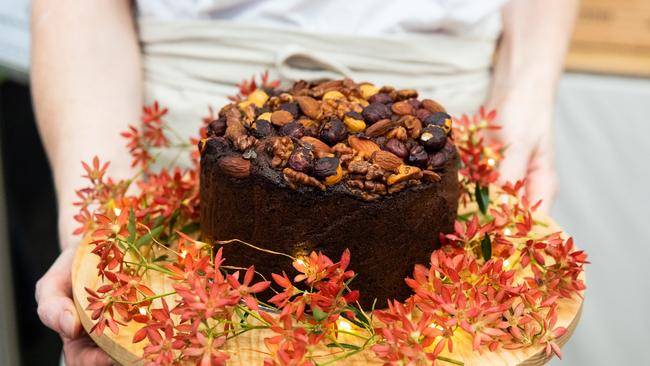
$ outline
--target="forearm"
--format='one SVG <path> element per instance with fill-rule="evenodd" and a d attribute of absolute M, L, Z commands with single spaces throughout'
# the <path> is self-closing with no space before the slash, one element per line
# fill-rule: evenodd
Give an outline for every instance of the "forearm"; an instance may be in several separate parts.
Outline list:
<path fill-rule="evenodd" d="M 32 39 L 31 84 L 35 111 L 41 136 L 53 171 L 60 211 L 61 219 L 65 220 L 73 214 L 74 190 L 84 184 L 81 175 L 80 160 L 89 161 L 97 154 L 101 159 L 111 161 L 110 174 L 120 178 L 129 177 L 132 173 L 124 145 L 125 141 L 118 134 L 129 126 L 138 122 L 142 98 L 142 80 L 137 40 L 129 2 L 125 0 L 102 0 L 96 1 L 76 0 L 56 1 L 32 1 Z M 72 228 L 60 225 L 61 230 L 68 231 Z M 70 233 L 61 231 L 63 238 Z M 66 240 L 62 240 L 62 245 L 66 246 Z"/>
<path fill-rule="evenodd" d="M 578 0 L 511 0 L 503 9 L 503 33 L 494 68 L 490 99 L 491 106 L 496 107 L 512 93 L 528 93 L 549 107 L 552 105 L 558 81 L 563 69 L 564 61 L 577 11 Z"/>

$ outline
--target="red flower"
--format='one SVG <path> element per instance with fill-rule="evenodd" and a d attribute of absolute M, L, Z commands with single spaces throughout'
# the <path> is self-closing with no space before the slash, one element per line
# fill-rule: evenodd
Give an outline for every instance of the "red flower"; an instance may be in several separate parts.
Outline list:
<path fill-rule="evenodd" d="M 236 271 L 233 275 L 228 275 L 227 279 L 232 287 L 244 301 L 249 308 L 257 311 L 259 308 L 257 301 L 251 294 L 259 293 L 267 289 L 270 285 L 270 281 L 264 281 L 256 283 L 251 286 L 251 283 L 255 274 L 254 266 L 251 266 L 246 272 L 242 283 L 238 283 L 239 271 Z"/>

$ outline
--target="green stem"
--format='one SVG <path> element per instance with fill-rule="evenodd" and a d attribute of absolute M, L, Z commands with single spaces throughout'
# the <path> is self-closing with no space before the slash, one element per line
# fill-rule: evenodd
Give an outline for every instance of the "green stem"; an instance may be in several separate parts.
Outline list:
<path fill-rule="evenodd" d="M 463 366 L 464 364 L 464 362 L 446 357 L 442 356 L 437 356 L 436 359 L 442 361 L 454 364 Z"/>

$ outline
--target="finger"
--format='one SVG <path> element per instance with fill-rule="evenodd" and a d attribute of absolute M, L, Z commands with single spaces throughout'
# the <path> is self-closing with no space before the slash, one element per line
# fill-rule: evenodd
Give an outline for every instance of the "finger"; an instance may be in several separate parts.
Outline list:
<path fill-rule="evenodd" d="M 543 136 L 542 140 L 538 148 L 534 151 L 529 168 L 528 177 L 526 188 L 526 192 L 529 199 L 532 203 L 542 200 L 538 210 L 545 213 L 549 213 L 557 193 L 558 185 L 557 173 L 555 168 L 552 142 L 549 134 Z"/>
<path fill-rule="evenodd" d="M 36 285 L 35 297 L 38 303 L 38 308 L 37 310 L 39 317 L 44 324 L 67 338 L 73 338 L 77 337 L 81 329 L 80 322 L 73 302 L 71 298 L 72 294 L 71 285 L 71 267 L 75 249 L 70 248 L 63 251 L 44 276 L 40 279 Z"/>
<path fill-rule="evenodd" d="M 508 181 L 513 182 L 526 178 L 527 175 L 530 157 L 530 149 L 517 145 L 512 145 L 505 151 L 505 158 L 499 163 L 500 182 L 504 183 Z"/>
<path fill-rule="evenodd" d="M 67 366 L 83 366 L 87 365 L 100 366 L 109 366 L 113 364 L 112 359 L 93 342 L 85 333 L 84 335 L 75 339 L 64 339 L 64 357 Z"/>

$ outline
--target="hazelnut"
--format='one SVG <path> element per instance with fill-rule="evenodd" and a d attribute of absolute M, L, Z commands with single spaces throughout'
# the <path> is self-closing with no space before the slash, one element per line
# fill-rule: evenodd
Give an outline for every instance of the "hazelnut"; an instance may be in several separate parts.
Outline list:
<path fill-rule="evenodd" d="M 373 124 L 381 120 L 386 119 L 390 119 L 392 114 L 388 106 L 384 104 L 374 102 L 376 103 L 371 103 L 366 107 L 362 110 L 362 115 L 365 121 L 369 124 Z"/>
<path fill-rule="evenodd" d="M 422 108 L 419 109 L 418 108 L 415 114 L 415 115 L 418 119 L 423 120 L 430 116 L 432 114 L 429 110 Z"/>
<path fill-rule="evenodd" d="M 420 138 L 420 142 L 425 149 L 430 152 L 434 152 L 438 151 L 443 148 L 447 140 L 447 136 L 445 132 L 442 128 L 435 125 L 429 125 L 423 129 Z"/>
<path fill-rule="evenodd" d="M 333 175 L 337 175 L 337 169 L 340 168 L 339 159 L 335 157 L 325 157 L 319 159 L 315 161 L 313 169 L 313 176 L 321 180 Z"/>
<path fill-rule="evenodd" d="M 384 150 L 388 151 L 399 157 L 403 159 L 406 159 L 409 155 L 409 151 L 404 143 L 396 139 L 389 139 L 384 146 Z"/>
<path fill-rule="evenodd" d="M 289 167 L 290 167 L 296 171 L 301 172 L 308 174 L 312 171 L 314 160 L 314 156 L 312 150 L 308 148 L 304 147 L 296 147 L 289 158 L 288 163 Z"/>
<path fill-rule="evenodd" d="M 342 141 L 346 138 L 348 134 L 347 129 L 345 124 L 337 118 L 332 118 L 321 126 L 320 135 L 320 139 L 326 143 L 331 146 L 337 143 Z"/>
<path fill-rule="evenodd" d="M 432 114 L 423 121 L 425 127 L 431 125 L 437 126 L 442 128 L 447 133 L 451 132 L 452 120 L 450 115 L 444 112 L 437 112 Z"/>
<path fill-rule="evenodd" d="M 417 166 L 424 167 L 427 165 L 428 155 L 424 147 L 420 145 L 415 145 L 410 149 L 409 154 L 408 161 L 409 163 Z"/>
<path fill-rule="evenodd" d="M 222 136 L 225 134 L 227 125 L 225 116 L 222 116 L 217 119 L 212 121 L 208 126 L 208 135 L 213 136 Z"/>
<path fill-rule="evenodd" d="M 371 103 L 378 103 L 385 104 L 392 103 L 393 101 L 389 94 L 380 92 L 380 93 L 375 94 L 369 98 L 367 100 Z"/>
<path fill-rule="evenodd" d="M 267 120 L 259 119 L 253 123 L 252 128 L 252 135 L 256 137 L 257 138 L 262 138 L 271 135 L 273 131 L 273 129 L 271 125 Z"/>
<path fill-rule="evenodd" d="M 283 110 L 288 112 L 291 113 L 294 119 L 298 119 L 300 115 L 300 112 L 298 103 L 294 102 L 287 102 L 280 104 L 280 110 Z"/>
<path fill-rule="evenodd" d="M 299 123 L 294 121 L 287 124 L 283 126 L 279 129 L 279 134 L 282 136 L 288 136 L 297 139 L 299 139 L 303 137 L 305 133 L 305 129 L 303 125 Z"/>

